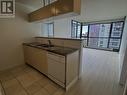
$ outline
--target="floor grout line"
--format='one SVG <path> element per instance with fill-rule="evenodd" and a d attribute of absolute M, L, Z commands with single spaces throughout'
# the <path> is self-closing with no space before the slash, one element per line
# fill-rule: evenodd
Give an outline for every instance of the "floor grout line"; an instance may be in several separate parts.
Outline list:
<path fill-rule="evenodd" d="M 15 78 L 22 87 L 27 94 L 28 95 L 29 95 L 29 94 L 25 88 L 16 77 Z"/>
<path fill-rule="evenodd" d="M 0 83 L 4 94 L 6 95 L 6 93 L 2 83 L 0 79 Z"/>

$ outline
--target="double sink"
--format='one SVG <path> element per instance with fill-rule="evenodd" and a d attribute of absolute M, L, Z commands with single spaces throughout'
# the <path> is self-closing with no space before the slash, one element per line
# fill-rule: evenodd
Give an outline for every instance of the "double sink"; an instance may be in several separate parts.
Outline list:
<path fill-rule="evenodd" d="M 50 44 L 44 44 L 34 43 L 30 43 L 29 46 L 32 46 L 37 48 L 44 49 L 48 51 L 53 52 L 58 54 L 65 55 L 70 53 L 76 50 L 71 48 L 65 47 L 63 47 Z"/>
<path fill-rule="evenodd" d="M 38 45 L 37 46 L 48 48 L 54 47 L 54 45 L 42 44 Z"/>

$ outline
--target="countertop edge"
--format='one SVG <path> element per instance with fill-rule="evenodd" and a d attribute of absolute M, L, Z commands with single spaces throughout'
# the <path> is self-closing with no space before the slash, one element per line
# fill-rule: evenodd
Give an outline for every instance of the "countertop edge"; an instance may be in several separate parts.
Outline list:
<path fill-rule="evenodd" d="M 63 56 L 66 56 L 73 53 L 74 52 L 78 50 L 79 49 L 73 49 L 73 51 L 66 54 L 64 54 L 56 52 L 42 48 L 35 46 L 30 45 L 27 43 L 23 43 L 23 45 L 28 46 L 35 48 L 36 48 L 48 51 L 49 52 L 55 53 Z"/>
<path fill-rule="evenodd" d="M 80 41 L 87 40 L 84 38 L 65 38 L 53 37 L 34 37 L 37 38 L 43 38 L 52 39 L 56 39 L 69 40 L 73 40 Z"/>

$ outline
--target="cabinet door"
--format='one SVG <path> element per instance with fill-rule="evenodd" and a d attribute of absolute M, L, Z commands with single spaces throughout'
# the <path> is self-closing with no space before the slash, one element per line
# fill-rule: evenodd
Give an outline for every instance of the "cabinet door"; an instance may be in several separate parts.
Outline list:
<path fill-rule="evenodd" d="M 29 16 L 29 20 L 30 22 L 34 21 L 41 20 L 48 18 L 50 18 L 52 15 L 51 5 L 47 5 L 49 6 L 46 6 L 42 8 L 40 8 L 40 9 L 33 12 L 28 15 Z"/>
<path fill-rule="evenodd" d="M 56 11 L 56 16 L 59 15 L 65 14 L 66 13 L 74 11 L 73 10 L 73 0 L 60 0 L 56 3 L 55 7 Z"/>
<path fill-rule="evenodd" d="M 35 68 L 41 72 L 45 74 L 47 74 L 48 65 L 47 64 L 47 51 L 43 50 L 28 46 L 24 46 L 24 50 L 25 62 L 27 62 L 27 63 Z"/>

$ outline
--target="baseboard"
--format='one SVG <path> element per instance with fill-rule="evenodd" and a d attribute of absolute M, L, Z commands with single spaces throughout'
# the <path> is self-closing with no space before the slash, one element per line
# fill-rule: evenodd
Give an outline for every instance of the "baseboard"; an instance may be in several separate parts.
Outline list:
<path fill-rule="evenodd" d="M 78 80 L 78 75 L 70 84 L 66 86 L 66 91 L 68 91 Z"/>

